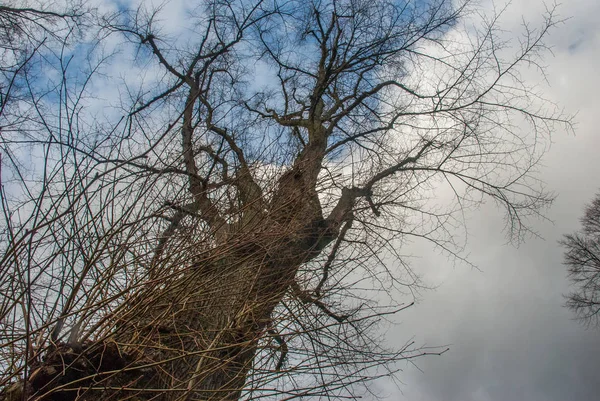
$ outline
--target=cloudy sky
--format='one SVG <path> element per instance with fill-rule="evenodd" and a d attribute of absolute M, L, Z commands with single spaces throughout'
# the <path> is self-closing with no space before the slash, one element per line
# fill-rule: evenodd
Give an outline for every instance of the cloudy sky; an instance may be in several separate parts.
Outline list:
<path fill-rule="evenodd" d="M 401 385 L 385 379 L 374 383 L 373 390 L 383 398 L 389 400 L 435 401 L 598 400 L 600 396 L 600 330 L 587 330 L 572 319 L 572 314 L 562 306 L 569 287 L 562 261 L 562 250 L 556 243 L 563 235 L 577 230 L 584 207 L 600 188 L 600 133 L 596 118 L 600 113 L 600 25 L 596 21 L 600 11 L 600 0 L 570 0 L 559 7 L 560 18 L 568 19 L 551 33 L 547 44 L 552 46 L 553 56 L 547 58 L 548 87 L 542 89 L 548 98 L 564 107 L 567 113 L 576 115 L 576 135 L 562 130 L 554 133 L 552 146 L 540 169 L 540 175 L 549 190 L 557 194 L 556 201 L 547 212 L 548 221 L 534 222 L 534 228 L 542 238 L 530 238 L 518 247 L 507 243 L 502 213 L 491 204 L 469 214 L 467 251 L 470 259 L 479 269 L 448 261 L 446 256 L 434 253 L 419 244 L 408 245 L 402 252 L 415 254 L 414 268 L 434 290 L 422 292 L 417 305 L 401 313 L 387 334 L 390 344 L 402 344 L 413 338 L 417 344 L 430 346 L 449 345 L 451 349 L 442 356 L 418 359 L 415 366 L 408 364 L 398 376 Z M 538 22 L 546 7 L 541 0 L 515 0 L 505 13 L 501 24 L 509 36 L 520 30 L 522 19 Z M 185 2 L 175 1 L 162 11 L 164 21 L 179 21 Z M 482 6 L 490 13 L 494 10 L 490 2 L 482 1 Z M 166 24 L 164 28 L 177 30 L 179 26 Z M 496 9 L 501 9 L 504 3 L 496 2 Z"/>
<path fill-rule="evenodd" d="M 436 401 L 579 400 L 598 400 L 600 396 L 600 329 L 585 329 L 572 319 L 572 314 L 562 306 L 569 287 L 562 261 L 562 249 L 556 244 L 563 234 L 577 230 L 584 207 L 600 188 L 600 133 L 597 117 L 600 112 L 600 75 L 597 70 L 600 63 L 600 3 L 596 0 L 570 0 L 559 7 L 559 14 L 568 20 L 551 33 L 548 41 L 555 56 L 546 58 L 549 86 L 543 90 L 549 98 L 559 103 L 570 113 L 576 114 L 576 135 L 561 131 L 553 133 L 551 150 L 543 160 L 539 175 L 558 196 L 546 216 L 552 221 L 537 221 L 533 227 L 544 238 L 531 238 L 518 247 L 508 244 L 502 233 L 504 225 L 501 213 L 490 204 L 470 214 L 468 252 L 480 271 L 464 265 L 449 263 L 444 255 L 431 254 L 425 258 L 418 245 L 413 245 L 415 255 L 420 255 L 413 265 L 429 285 L 438 285 L 436 290 L 422 293 L 418 305 L 404 312 L 389 332 L 389 342 L 404 341 L 413 337 L 417 343 L 429 345 L 450 344 L 450 351 L 440 357 L 428 357 L 416 361 L 418 368 L 407 365 L 399 377 L 404 384 L 398 388 L 389 382 L 381 381 L 375 385 L 380 394 L 389 400 Z M 521 16 L 533 20 L 545 9 L 542 1 L 514 1 L 505 19 L 509 26 L 521 22 Z"/>
<path fill-rule="evenodd" d="M 586 329 L 572 319 L 572 313 L 565 309 L 563 295 L 570 291 L 562 260 L 563 251 L 556 243 L 563 235 L 577 230 L 584 207 L 600 189 L 600 129 L 596 120 L 600 112 L 600 25 L 597 21 L 600 11 L 600 0 L 570 0 L 558 8 L 560 16 L 569 20 L 552 31 L 548 41 L 555 55 L 547 58 L 548 87 L 543 89 L 548 98 L 564 107 L 567 113 L 576 115 L 576 135 L 562 130 L 554 133 L 551 147 L 540 168 L 540 177 L 558 197 L 547 213 L 548 221 L 536 221 L 533 228 L 541 238 L 530 237 L 518 247 L 507 243 L 502 212 L 490 204 L 468 214 L 469 238 L 467 248 L 469 259 L 479 270 L 463 264 L 450 262 L 446 256 L 434 253 L 418 244 L 410 244 L 402 252 L 415 254 L 413 266 L 427 284 L 437 289 L 422 292 L 416 306 L 402 312 L 387 333 L 390 344 L 402 344 L 413 338 L 417 344 L 430 346 L 449 345 L 451 349 L 442 356 L 421 358 L 413 365 L 407 364 L 399 375 L 400 385 L 384 379 L 375 383 L 373 389 L 386 400 L 436 401 L 599 400 L 600 396 L 600 329 Z M 507 36 L 518 28 L 522 19 L 536 21 L 546 8 L 542 0 L 515 0 L 503 17 Z M 163 13 L 164 20 L 178 21 L 183 2 L 173 2 Z M 110 98 L 112 93 L 100 93 L 99 97 Z M 485 0 L 482 7 L 493 8 Z M 122 67 L 117 64 L 114 71 L 121 71 Z"/>

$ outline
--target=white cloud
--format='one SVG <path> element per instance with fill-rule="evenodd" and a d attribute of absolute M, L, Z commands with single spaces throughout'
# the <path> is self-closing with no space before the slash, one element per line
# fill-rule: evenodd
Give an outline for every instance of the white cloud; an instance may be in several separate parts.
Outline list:
<path fill-rule="evenodd" d="M 596 70 L 600 60 L 600 25 L 595 21 L 600 13 L 600 3 L 592 0 L 576 0 L 558 8 L 559 15 L 572 18 L 556 28 L 547 38 L 555 56 L 546 58 L 549 85 L 542 89 L 546 96 L 572 114 L 577 112 L 575 137 L 565 131 L 554 132 L 552 148 L 546 155 L 540 168 L 541 179 L 559 196 L 547 215 L 554 223 L 539 220 L 534 227 L 544 237 L 530 239 L 518 249 L 507 245 L 499 232 L 502 228 L 501 214 L 489 205 L 471 215 L 469 248 L 472 260 L 481 268 L 481 273 L 459 264 L 453 267 L 442 257 L 430 254 L 413 264 L 432 284 L 441 284 L 437 290 L 423 294 L 423 301 L 415 308 L 407 310 L 398 318 L 404 323 L 394 331 L 400 342 L 415 333 L 416 339 L 431 345 L 452 343 L 450 352 L 441 357 L 426 358 L 417 362 L 425 373 L 409 368 L 401 377 L 406 386 L 389 396 L 388 400 L 485 400 L 502 401 L 512 399 L 541 400 L 594 400 L 600 390 L 597 380 L 588 372 L 597 372 L 600 367 L 600 339 L 597 332 L 585 330 L 572 320 L 572 315 L 564 308 L 562 295 L 568 291 L 565 269 L 562 265 L 562 250 L 556 242 L 564 234 L 578 229 L 583 207 L 600 187 L 600 133 L 597 128 L 597 115 L 600 108 L 600 78 Z M 546 5 L 540 1 L 513 2 L 504 15 L 501 23 L 509 37 L 520 28 L 523 19 L 537 22 Z M 541 83 L 533 70 L 522 75 L 531 82 Z M 420 248 L 412 246 L 416 253 L 424 254 Z M 488 9 L 492 9 L 491 2 L 485 2 Z"/>

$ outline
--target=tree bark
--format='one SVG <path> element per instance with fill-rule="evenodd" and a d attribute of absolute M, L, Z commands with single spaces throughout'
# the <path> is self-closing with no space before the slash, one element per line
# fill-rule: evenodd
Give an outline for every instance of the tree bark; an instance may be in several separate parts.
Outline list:
<path fill-rule="evenodd" d="M 306 170 L 296 166 L 281 177 L 276 199 L 260 221 L 230 235 L 207 256 L 174 278 L 150 283 L 136 295 L 130 305 L 114 318 L 114 333 L 110 338 L 86 344 L 61 344 L 49 351 L 43 361 L 33 368 L 25 389 L 33 399 L 54 400 L 91 399 L 98 400 L 131 399 L 178 400 L 235 400 L 240 398 L 260 340 L 270 330 L 272 313 L 294 281 L 299 267 L 319 254 L 338 235 L 340 212 L 329 219 L 323 218 L 316 192 L 308 190 L 305 185 L 313 180 L 305 177 Z M 351 207 L 353 203 L 346 200 L 343 208 Z"/>

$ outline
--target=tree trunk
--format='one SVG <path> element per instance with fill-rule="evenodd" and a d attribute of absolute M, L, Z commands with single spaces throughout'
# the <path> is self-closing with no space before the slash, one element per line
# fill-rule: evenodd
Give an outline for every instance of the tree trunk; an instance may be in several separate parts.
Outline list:
<path fill-rule="evenodd" d="M 279 178 L 271 203 L 267 207 L 258 186 L 254 183 L 240 150 L 238 155 L 241 165 L 237 179 L 243 208 L 240 212 L 239 226 L 228 225 L 209 200 L 194 160 L 192 112 L 194 103 L 201 94 L 197 88 L 191 87 L 186 101 L 182 131 L 182 154 L 189 177 L 189 188 L 194 200 L 193 209 L 201 215 L 213 234 L 215 245 L 208 256 L 166 279 L 153 274 L 146 285 L 134 296 L 134 300 L 112 317 L 114 330 L 109 339 L 82 344 L 60 344 L 48 352 L 42 361 L 32 363 L 30 378 L 25 386 L 27 393 L 45 400 L 66 400 L 79 399 L 110 400 L 129 398 L 141 400 L 235 400 L 240 398 L 260 340 L 270 329 L 273 311 L 293 283 L 299 267 L 316 256 L 338 235 L 340 226 L 352 209 L 357 193 L 345 190 L 327 220 L 323 216 L 316 186 L 326 148 L 327 133 L 319 119 L 319 113 L 313 113 L 313 119 L 304 121 L 311 142 L 297 155 L 291 168 Z M 160 241 L 156 254 L 164 251 L 164 241 Z M 227 140 L 227 133 L 212 126 Z"/>
<path fill-rule="evenodd" d="M 157 286 L 151 282 L 136 295 L 134 301 L 114 317 L 114 332 L 110 338 L 90 344 L 63 344 L 50 351 L 42 362 L 32 366 L 32 374 L 26 386 L 29 394 L 44 400 L 68 400 L 77 399 L 112 400 L 125 398 L 163 400 L 235 400 L 240 398 L 260 340 L 270 330 L 272 313 L 291 285 L 300 266 L 316 256 L 337 234 L 322 216 L 318 199 L 306 196 L 301 173 L 291 171 L 283 176 L 280 182 L 279 200 L 267 216 L 233 234 L 223 243 L 212 250 L 211 255 L 169 280 L 161 280 Z"/>

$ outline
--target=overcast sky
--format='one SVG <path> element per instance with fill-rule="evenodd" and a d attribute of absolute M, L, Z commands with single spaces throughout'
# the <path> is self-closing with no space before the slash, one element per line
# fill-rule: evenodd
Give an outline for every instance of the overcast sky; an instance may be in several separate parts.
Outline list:
<path fill-rule="evenodd" d="M 504 224 L 501 213 L 490 204 L 470 214 L 468 250 L 471 259 L 482 271 L 460 264 L 453 265 L 442 255 L 430 254 L 415 261 L 414 266 L 429 285 L 438 285 L 437 290 L 422 293 L 418 305 L 402 313 L 389 333 L 390 342 L 402 342 L 413 337 L 417 343 L 429 345 L 450 344 L 450 351 L 440 357 L 426 357 L 416 362 L 421 371 L 409 365 L 398 377 L 404 384 L 399 388 L 383 379 L 374 386 L 387 400 L 439 401 L 576 400 L 600 400 L 600 329 L 586 329 L 573 320 L 570 311 L 562 307 L 569 286 L 562 261 L 562 250 L 556 242 L 565 234 L 577 230 L 584 207 L 600 188 L 600 131 L 598 120 L 600 113 L 600 25 L 597 21 L 600 11 L 599 0 L 569 0 L 560 7 L 560 16 L 571 18 L 551 34 L 548 43 L 553 46 L 554 57 L 547 57 L 549 88 L 543 89 L 548 97 L 576 116 L 576 136 L 563 131 L 554 132 L 551 149 L 544 159 L 540 174 L 548 189 L 558 195 L 547 215 L 551 222 L 539 221 L 534 227 L 544 239 L 530 238 L 518 248 L 508 244 L 502 233 Z M 521 15 L 533 19 L 545 8 L 541 1 L 519 1 L 512 5 L 507 20 L 518 24 Z M 413 245 L 415 255 L 423 255 L 422 248 Z"/>
<path fill-rule="evenodd" d="M 554 56 L 546 58 L 549 86 L 543 90 L 549 99 L 564 107 L 566 112 L 576 115 L 576 135 L 563 131 L 554 132 L 553 144 L 540 169 L 540 175 L 549 190 L 557 194 L 556 201 L 547 213 L 548 221 L 537 221 L 533 227 L 543 238 L 530 238 L 518 248 L 506 242 L 502 213 L 490 204 L 468 215 L 469 237 L 467 251 L 469 258 L 480 270 L 461 264 L 450 263 L 446 256 L 436 254 L 418 244 L 408 245 L 402 253 L 411 253 L 418 257 L 413 262 L 414 269 L 422 275 L 426 284 L 437 286 L 437 290 L 422 292 L 418 305 L 401 313 L 387 335 L 390 343 L 400 345 L 411 339 L 422 345 L 450 345 L 450 351 L 439 357 L 427 357 L 416 361 L 418 368 L 408 364 L 397 378 L 404 383 L 399 388 L 390 380 L 381 379 L 372 386 L 377 394 L 388 400 L 437 401 L 600 400 L 600 330 L 585 330 L 562 305 L 569 287 L 562 261 L 563 250 L 556 243 L 563 235 L 577 230 L 584 207 L 600 188 L 600 130 L 597 118 L 600 114 L 600 24 L 596 23 L 600 12 L 600 0 L 568 0 L 559 9 L 560 17 L 570 19 L 553 31 L 547 43 L 553 47 Z M 522 19 L 537 22 L 546 8 L 541 0 L 515 0 L 504 16 L 502 24 L 509 36 L 519 31 Z M 179 21 L 185 2 L 173 1 L 162 13 L 164 21 Z M 165 24 L 163 28 L 177 30 L 182 26 Z M 482 0 L 482 5 L 491 11 L 491 3 Z M 496 10 L 504 4 L 496 1 Z"/>
<path fill-rule="evenodd" d="M 600 112 L 600 25 L 597 21 L 600 11 L 600 0 L 568 0 L 560 8 L 560 16 L 570 19 L 551 33 L 548 43 L 553 46 L 554 57 L 546 58 L 549 86 L 544 91 L 548 98 L 563 106 L 567 113 L 576 114 L 576 135 L 562 131 L 554 132 L 553 144 L 540 169 L 540 175 L 549 190 L 557 194 L 556 201 L 547 213 L 548 221 L 538 221 L 533 228 L 544 238 L 530 238 L 517 248 L 505 241 L 502 213 L 490 204 L 468 215 L 469 238 L 467 251 L 470 259 L 480 270 L 458 263 L 450 263 L 446 256 L 433 253 L 418 244 L 409 245 L 402 253 L 418 256 L 413 263 L 415 270 L 422 275 L 426 284 L 437 286 L 436 290 L 422 292 L 418 305 L 401 313 L 387 335 L 390 343 L 403 344 L 411 338 L 421 345 L 450 345 L 450 351 L 439 357 L 422 358 L 416 361 L 418 368 L 407 364 L 398 377 L 404 384 L 399 388 L 389 380 L 379 380 L 373 387 L 382 398 L 391 400 L 434 401 L 600 400 L 600 330 L 587 330 L 572 319 L 572 314 L 562 306 L 569 287 L 562 261 L 563 250 L 556 243 L 563 235 L 577 230 L 584 207 L 600 188 L 600 130 L 598 120 Z M 507 36 L 517 27 L 522 18 L 534 20 L 545 10 L 542 0 L 515 0 L 505 16 Z M 183 2 L 177 0 L 164 9 L 163 19 L 177 21 Z M 139 75 L 138 70 L 130 70 L 129 75 Z M 122 71 L 122 66 L 115 64 L 115 71 Z M 111 93 L 98 95 L 110 99 Z"/>

